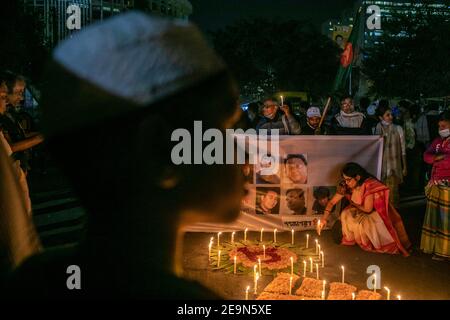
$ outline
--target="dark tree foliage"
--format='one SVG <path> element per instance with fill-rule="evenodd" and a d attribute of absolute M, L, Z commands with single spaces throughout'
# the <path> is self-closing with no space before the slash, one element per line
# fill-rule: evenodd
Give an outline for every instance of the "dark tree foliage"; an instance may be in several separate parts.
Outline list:
<path fill-rule="evenodd" d="M 238 81 L 240 85 L 242 95 L 247 98 L 271 94 L 276 91 L 307 91 L 313 96 L 325 95 L 329 93 L 337 70 L 340 50 L 331 40 L 324 36 L 309 23 L 302 21 L 278 21 L 262 19 L 242 20 L 223 30 L 212 33 L 212 39 L 215 48 L 228 64 Z"/>
<path fill-rule="evenodd" d="M 25 75 L 36 81 L 40 79 L 44 67 L 49 55 L 49 50 L 46 48 L 43 37 L 43 25 L 39 18 L 30 11 L 25 11 L 21 0 L 7 1 L 2 1 L 0 13 L 0 31 L 2 36 L 0 38 L 0 70 L 8 69 Z"/>
<path fill-rule="evenodd" d="M 382 29 L 381 44 L 367 50 L 367 56 L 363 65 L 363 72 L 371 81 L 371 94 L 388 97 L 402 97 L 414 99 L 421 97 L 433 97 L 450 95 L 450 17 L 434 12 L 423 3 L 416 7 L 416 15 L 408 15 L 395 12 L 390 20 L 382 19 Z"/>

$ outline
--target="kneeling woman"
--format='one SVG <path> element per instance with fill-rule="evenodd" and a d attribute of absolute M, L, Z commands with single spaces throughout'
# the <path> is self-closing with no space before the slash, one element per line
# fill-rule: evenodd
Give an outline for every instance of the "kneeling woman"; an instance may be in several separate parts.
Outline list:
<path fill-rule="evenodd" d="M 350 201 L 350 205 L 345 208 L 341 214 L 342 232 L 343 234 L 342 245 L 351 245 L 358 244 L 362 249 L 372 252 L 409 255 L 407 251 L 411 246 L 401 218 L 399 214 L 396 210 L 389 202 L 389 189 L 359 165 L 355 163 L 347 163 L 342 171 L 343 182 L 338 187 L 337 192 L 327 205 L 320 227 L 325 226 L 333 206 L 345 197 Z"/>

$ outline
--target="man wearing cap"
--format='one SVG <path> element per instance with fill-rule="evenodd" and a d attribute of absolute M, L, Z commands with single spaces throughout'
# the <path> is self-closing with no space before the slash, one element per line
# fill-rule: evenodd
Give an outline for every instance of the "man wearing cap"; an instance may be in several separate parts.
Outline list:
<path fill-rule="evenodd" d="M 305 122 L 302 126 L 302 135 L 314 135 L 318 133 L 317 129 L 320 123 L 321 117 L 321 113 L 319 108 L 314 106 L 307 109 L 307 117 Z M 326 129 L 325 131 L 324 123 L 321 128 L 321 133 L 325 135 Z"/>
<path fill-rule="evenodd" d="M 216 128 L 222 131 L 233 126 L 239 117 L 238 94 L 235 84 L 222 60 L 214 53 L 196 27 L 185 21 L 170 20 L 131 11 L 88 26 L 60 44 L 54 51 L 46 76 L 46 86 L 43 91 L 43 127 L 48 143 L 49 150 L 72 182 L 87 212 L 88 221 L 83 242 L 76 247 L 52 250 L 29 258 L 10 277 L 7 288 L 1 292 L 11 298 L 34 298 L 83 299 L 91 298 L 204 299 L 218 299 L 218 295 L 197 283 L 183 278 L 183 230 L 194 223 L 230 223 L 238 217 L 244 190 L 244 182 L 238 165 L 174 164 L 172 152 L 179 141 L 173 135 L 176 129 L 183 129 L 190 134 L 194 135 L 194 121 L 201 121 L 204 129 Z"/>

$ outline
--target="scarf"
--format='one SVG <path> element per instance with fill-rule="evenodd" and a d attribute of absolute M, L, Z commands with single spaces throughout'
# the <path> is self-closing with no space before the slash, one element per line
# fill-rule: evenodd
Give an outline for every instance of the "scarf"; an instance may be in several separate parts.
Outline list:
<path fill-rule="evenodd" d="M 364 119 L 364 115 L 362 113 L 358 112 L 353 112 L 349 114 L 345 113 L 342 110 L 336 117 L 336 119 L 341 127 L 346 128 L 360 128 Z"/>
<path fill-rule="evenodd" d="M 384 126 L 380 123 L 378 123 L 375 129 L 375 134 L 380 135 L 384 137 L 383 153 L 382 174 L 381 178 L 384 182 L 389 176 L 394 176 L 399 179 L 400 184 L 403 180 L 403 174 L 401 162 L 402 160 L 402 152 L 400 136 L 396 125 L 392 124 L 388 126 Z"/>

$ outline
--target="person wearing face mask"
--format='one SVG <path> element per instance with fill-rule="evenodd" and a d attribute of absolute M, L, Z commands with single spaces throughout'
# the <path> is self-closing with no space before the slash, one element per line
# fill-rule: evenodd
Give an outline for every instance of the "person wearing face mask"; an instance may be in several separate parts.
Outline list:
<path fill-rule="evenodd" d="M 421 243 L 420 247 L 425 253 L 434 254 L 433 259 L 437 260 L 450 259 L 450 253 L 450 188 L 450 111 L 445 111 L 440 115 L 438 124 L 439 126 L 439 135 L 428 148 L 424 154 L 424 161 L 432 166 L 431 178 L 425 189 L 425 193 L 427 197 L 427 204 L 424 222 L 422 229 Z"/>
<path fill-rule="evenodd" d="M 377 109 L 376 113 L 380 121 L 375 128 L 375 134 L 383 137 L 384 139 L 383 151 L 382 174 L 381 179 L 389 188 L 391 195 L 390 200 L 394 207 L 398 208 L 400 199 L 399 192 L 399 186 L 403 181 L 403 177 L 407 175 L 406 158 L 406 145 L 404 132 L 402 127 L 393 123 L 393 116 L 387 100 L 381 100 Z"/>
<path fill-rule="evenodd" d="M 264 101 L 262 109 L 262 116 L 260 120 L 256 126 L 256 130 L 266 129 L 268 134 L 271 134 L 271 130 L 278 129 L 280 135 L 297 135 L 301 133 L 301 128 L 299 122 L 295 118 L 288 107 L 283 106 L 281 112 L 277 102 L 273 99 L 268 98 Z"/>

